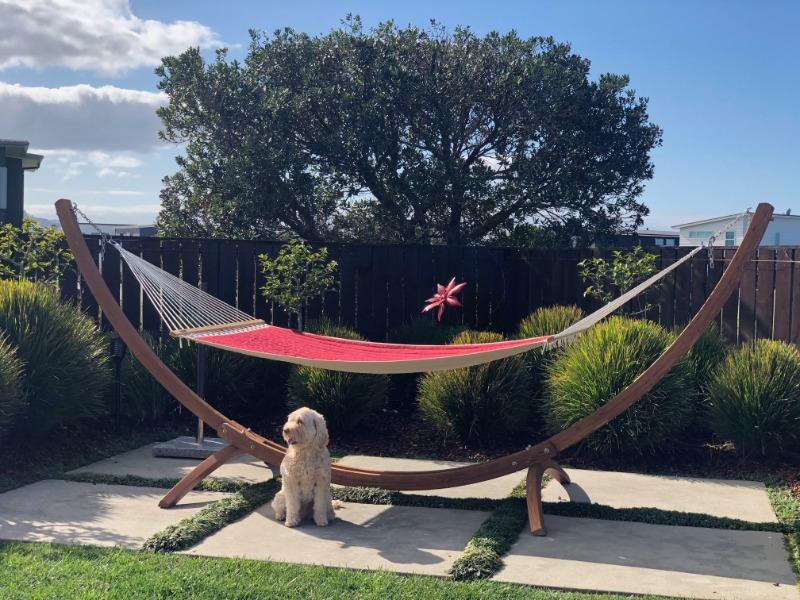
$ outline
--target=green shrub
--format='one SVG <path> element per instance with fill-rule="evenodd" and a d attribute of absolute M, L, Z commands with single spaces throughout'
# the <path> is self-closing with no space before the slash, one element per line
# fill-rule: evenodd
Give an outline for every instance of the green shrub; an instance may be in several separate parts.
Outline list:
<path fill-rule="evenodd" d="M 94 323 L 74 305 L 61 302 L 57 290 L 47 284 L 24 281 L 0 281 L 0 332 L 4 332 L 23 364 L 23 389 L 28 405 L 27 414 L 20 426 L 28 433 L 38 435 L 82 419 L 96 416 L 104 411 L 104 397 L 111 378 L 106 340 L 98 331 Z"/>
<path fill-rule="evenodd" d="M 686 360 L 693 380 L 698 398 L 703 398 L 707 388 L 715 371 L 723 361 L 727 353 L 727 347 L 719 332 L 719 327 L 713 323 L 701 336 L 688 352 Z"/>
<path fill-rule="evenodd" d="M 224 413 L 240 418 L 257 414 L 261 416 L 271 409 L 282 408 L 286 400 L 282 391 L 285 385 L 287 365 L 212 348 L 206 348 L 205 400 Z M 121 416 L 129 421 L 139 422 L 158 421 L 179 408 L 177 403 L 129 351 L 124 360 L 121 375 Z M 174 371 L 182 381 L 193 389 L 197 390 L 197 345 L 187 342 L 181 342 L 168 336 L 154 337 L 145 333 L 143 336 L 158 357 Z M 114 390 L 109 399 L 113 403 L 116 397 Z"/>
<path fill-rule="evenodd" d="M 563 350 L 555 361 L 549 365 L 546 380 L 548 395 L 546 403 L 547 418 L 553 430 L 562 430 L 584 417 L 593 413 L 626 387 L 641 373 L 653 363 L 674 338 L 673 334 L 653 322 L 619 317 L 613 317 L 590 329 Z M 642 454 L 655 452 L 687 425 L 692 412 L 692 395 L 691 376 L 684 359 L 657 383 L 655 387 L 629 409 L 586 439 L 585 446 L 598 455 L 610 455 L 618 453 Z"/>
<path fill-rule="evenodd" d="M 385 405 L 389 379 L 384 375 L 377 375 L 341 372 L 304 366 L 294 366 L 291 371 L 288 382 L 288 399 L 290 407 L 308 406 L 320 412 L 324 415 L 332 433 L 345 433 L 353 430 L 371 417 Z M 325 319 L 308 322 L 307 331 L 323 335 L 355 340 L 362 339 L 355 331 Z"/>
<path fill-rule="evenodd" d="M 302 240 L 289 240 L 281 248 L 277 256 L 273 259 L 267 254 L 258 255 L 260 267 L 265 283 L 260 289 L 266 300 L 273 301 L 297 317 L 298 330 L 303 330 L 303 306 L 310 300 L 320 297 L 335 285 L 336 261 L 328 260 L 327 247 L 315 251 Z"/>
<path fill-rule="evenodd" d="M 25 406 L 21 380 L 22 372 L 22 365 L 17 356 L 15 349 L 0 335 L 0 444 L 4 441 L 14 426 L 19 414 L 23 413 Z"/>
<path fill-rule="evenodd" d="M 565 329 L 583 318 L 584 313 L 579 307 L 572 305 L 563 306 L 558 305 L 547 307 L 541 307 L 530 314 L 521 321 L 516 336 L 520 338 L 529 338 L 555 334 Z M 544 366 L 548 361 L 553 359 L 558 348 L 542 349 L 530 350 L 523 355 L 530 368 L 532 397 L 541 399 L 543 390 Z"/>
<path fill-rule="evenodd" d="M 42 227 L 33 217 L 25 217 L 20 228 L 10 224 L 0 225 L 0 279 L 27 279 L 31 281 L 56 281 L 67 269 L 72 268 L 72 255 L 66 246 L 63 232 L 53 227 Z"/>
<path fill-rule="evenodd" d="M 428 317 L 418 317 L 390 332 L 389 340 L 396 343 L 431 345 L 441 345 L 450 343 L 454 337 L 465 330 L 466 326 L 454 325 L 444 325 Z M 388 405 L 390 409 L 406 413 L 412 412 L 417 406 L 416 398 L 418 382 L 421 374 L 415 373 L 391 375 Z"/>
<path fill-rule="evenodd" d="M 129 350 L 122 362 L 120 378 L 120 417 L 130 422 L 139 423 L 153 422 L 161 420 L 178 407 L 177 403 L 144 367 L 139 362 Z M 143 332 L 142 336 L 162 361 L 169 363 L 172 350 L 173 340 L 155 337 Z M 111 386 L 108 396 L 110 412 L 113 412 L 113 408 L 116 402 L 116 386 Z"/>
<path fill-rule="evenodd" d="M 780 452 L 797 445 L 800 440 L 800 356 L 793 346 L 782 342 L 770 340 L 759 340 L 733 350 L 717 370 L 708 387 L 708 398 L 710 422 L 713 431 L 722 441 L 732 441 L 739 452 L 746 455 L 759 454 L 763 456 Z"/>
<path fill-rule="evenodd" d="M 237 353 L 206 347 L 205 399 L 216 408 L 225 413 L 234 414 L 239 417 L 257 412 L 261 414 L 284 404 L 283 388 L 287 367 L 285 363 L 257 358 Z M 166 342 L 169 347 L 168 361 L 173 369 L 184 382 L 196 390 L 197 360 L 197 345 L 189 343 L 178 344 L 175 340 L 171 339 Z"/>
<path fill-rule="evenodd" d="M 530 381 L 524 358 L 519 355 L 473 367 L 427 373 L 420 380 L 418 396 L 420 408 L 425 419 L 445 433 L 454 432 L 464 444 L 472 446 L 479 445 L 488 446 L 498 442 L 508 442 L 510 438 L 530 427 L 533 404 L 529 395 Z M 459 344 L 487 343 L 503 340 L 503 335 L 490 332 L 465 331 L 455 337 L 452 343 Z"/>

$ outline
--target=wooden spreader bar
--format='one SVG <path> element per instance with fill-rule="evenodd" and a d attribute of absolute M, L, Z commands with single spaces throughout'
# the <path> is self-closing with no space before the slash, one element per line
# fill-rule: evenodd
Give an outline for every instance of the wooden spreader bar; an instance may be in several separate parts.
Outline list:
<path fill-rule="evenodd" d="M 261 319 L 252 319 L 254 320 L 249 320 L 209 326 L 192 328 L 179 329 L 171 331 L 170 336 L 177 337 L 195 334 L 202 334 L 233 329 L 237 329 L 261 325 L 265 325 L 265 321 Z"/>
<path fill-rule="evenodd" d="M 527 469 L 527 501 L 531 532 L 537 535 L 545 535 L 541 502 L 541 479 L 547 471 L 564 486 L 569 484 L 569 477 L 554 460 L 558 453 L 578 443 L 629 408 L 651 389 L 681 359 L 719 313 L 727 299 L 740 280 L 745 264 L 753 258 L 772 215 L 773 207 L 765 202 L 757 207 L 744 238 L 712 292 L 687 326 L 661 355 L 627 387 L 595 412 L 545 441 L 521 451 L 483 463 L 435 471 L 382 471 L 352 467 L 338 463 L 332 465 L 332 482 L 338 484 L 400 490 L 436 489 L 468 485 Z M 61 199 L 56 202 L 56 209 L 66 238 L 82 276 L 105 316 L 134 355 L 159 383 L 186 408 L 218 432 L 230 445 L 207 458 L 170 490 L 160 503 L 165 509 L 175 504 L 203 479 L 226 462 L 243 454 L 255 456 L 275 470 L 287 452 L 284 447 L 253 432 L 220 413 L 191 390 L 159 359 L 127 319 L 106 285 L 87 247 L 69 200 Z M 263 324 L 260 319 L 221 327 L 221 329 Z M 202 331 L 213 331 L 213 326 Z"/>

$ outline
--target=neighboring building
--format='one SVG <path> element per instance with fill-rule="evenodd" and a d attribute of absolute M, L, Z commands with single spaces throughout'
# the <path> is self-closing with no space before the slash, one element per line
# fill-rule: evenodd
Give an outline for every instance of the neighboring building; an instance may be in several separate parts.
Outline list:
<path fill-rule="evenodd" d="M 593 245 L 611 248 L 642 246 L 647 247 L 662 247 L 666 246 L 673 247 L 678 245 L 678 233 L 671 231 L 640 229 L 633 234 L 610 236 Z"/>
<path fill-rule="evenodd" d="M 40 155 L 27 153 L 29 142 L 25 141 L 0 139 L 0 225 L 8 223 L 18 226 L 22 224 L 24 212 L 24 172 L 38 169 L 43 159 Z"/>
<path fill-rule="evenodd" d="M 642 229 L 638 229 L 635 236 L 639 241 L 639 245 L 646 246 L 678 246 L 679 235 L 673 231 Z"/>
<path fill-rule="evenodd" d="M 97 229 L 99 229 L 105 234 L 113 236 L 144 237 L 150 237 L 155 236 L 156 230 L 155 225 L 139 225 L 127 224 L 101 223 L 89 224 L 91 223 L 79 222 L 79 228 L 84 235 L 92 235 L 97 234 Z"/>
<path fill-rule="evenodd" d="M 156 227 L 153 225 L 130 225 L 118 227 L 116 229 L 115 235 L 121 236 L 144 237 L 152 237 L 156 235 Z"/>
<path fill-rule="evenodd" d="M 749 224 L 752 215 L 748 213 L 738 213 L 676 225 L 672 228 L 679 229 L 680 246 L 697 246 L 722 229 L 729 222 L 741 214 L 743 218 L 739 220 L 731 230 L 724 233 L 722 238 L 716 240 L 715 246 L 722 246 L 737 247 L 742 240 Z M 761 241 L 761 246 L 800 246 L 800 216 L 791 214 L 791 209 L 782 214 L 774 214 Z"/>

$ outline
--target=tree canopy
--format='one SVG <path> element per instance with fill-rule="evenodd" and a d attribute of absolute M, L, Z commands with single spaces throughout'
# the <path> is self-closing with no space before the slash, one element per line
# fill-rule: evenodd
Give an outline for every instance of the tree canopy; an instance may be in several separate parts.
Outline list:
<path fill-rule="evenodd" d="M 230 61 L 223 49 L 207 64 L 196 48 L 163 60 L 157 74 L 170 102 L 159 110 L 164 140 L 185 144 L 185 155 L 178 158 L 179 172 L 164 179 L 159 228 L 170 235 L 262 237 L 291 234 L 312 241 L 347 239 L 461 243 L 480 243 L 500 238 L 523 223 L 548 229 L 553 239 L 591 240 L 598 235 L 628 231 L 640 224 L 648 210 L 638 199 L 653 170 L 649 152 L 661 142 L 661 130 L 649 121 L 646 98 L 637 97 L 626 76 L 607 74 L 591 81 L 589 61 L 551 38 L 522 38 L 515 32 L 479 36 L 466 27 L 448 31 L 438 25 L 400 28 L 390 21 L 366 31 L 358 18 L 351 17 L 329 34 L 314 37 L 288 29 L 269 35 L 254 31 L 245 61 Z"/>

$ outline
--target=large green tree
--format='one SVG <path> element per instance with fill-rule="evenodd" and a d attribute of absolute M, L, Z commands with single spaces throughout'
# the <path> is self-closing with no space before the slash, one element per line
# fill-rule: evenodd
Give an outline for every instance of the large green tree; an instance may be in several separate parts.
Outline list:
<path fill-rule="evenodd" d="M 196 49 L 164 60 L 158 72 L 170 103 L 160 110 L 165 140 L 186 143 L 186 155 L 179 159 L 180 172 L 165 179 L 159 224 L 166 233 L 257 237 L 289 231 L 311 241 L 347 238 L 475 243 L 496 239 L 522 222 L 557 231 L 559 240 L 571 235 L 586 239 L 639 226 L 648 209 L 637 200 L 654 170 L 648 154 L 661 140 L 660 128 L 649 122 L 646 99 L 637 97 L 626 76 L 608 74 L 589 80 L 590 62 L 550 38 L 521 38 L 514 32 L 479 37 L 465 27 L 449 32 L 439 26 L 397 28 L 391 21 L 366 31 L 357 18 L 349 18 L 342 27 L 317 38 L 286 29 L 270 35 L 254 32 L 245 64 L 229 61 L 223 51 L 212 64 L 205 64 Z"/>

